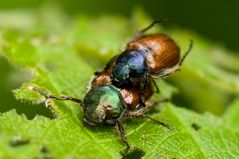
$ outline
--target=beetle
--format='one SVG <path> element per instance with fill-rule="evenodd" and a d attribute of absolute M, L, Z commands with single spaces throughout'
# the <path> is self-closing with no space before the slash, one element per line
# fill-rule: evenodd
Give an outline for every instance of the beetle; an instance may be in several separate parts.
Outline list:
<path fill-rule="evenodd" d="M 78 103 L 82 106 L 84 114 L 84 122 L 91 126 L 110 125 L 117 126 L 122 140 L 126 145 L 128 150 L 130 146 L 126 139 L 126 134 L 121 120 L 130 117 L 147 118 L 163 126 L 170 128 L 167 124 L 152 118 L 146 114 L 147 111 L 162 101 L 157 101 L 150 104 L 145 104 L 154 93 L 153 84 L 156 86 L 158 93 L 158 88 L 155 83 L 154 78 L 165 77 L 179 70 L 184 60 L 191 50 L 192 46 L 192 41 L 188 50 L 180 60 L 179 49 L 175 42 L 169 37 L 163 34 L 143 35 L 143 33 L 161 21 L 155 21 L 146 28 L 142 30 L 136 35 L 132 41 L 128 43 L 125 51 L 119 55 L 113 57 L 107 64 L 103 71 L 95 73 L 95 76 L 91 83 L 91 87 L 86 94 L 83 100 L 65 96 L 59 97 L 45 93 L 45 92 L 35 87 L 30 87 L 35 91 L 46 97 L 46 104 L 51 99 L 59 100 L 63 101 L 64 100 L 72 101 Z"/>
<path fill-rule="evenodd" d="M 137 86 L 128 84 L 127 87 L 120 88 L 113 85 L 111 77 L 112 65 L 108 63 L 103 71 L 97 73 L 91 83 L 91 87 L 86 94 L 83 100 L 75 98 L 65 96 L 59 97 L 49 94 L 40 89 L 35 87 L 31 87 L 31 89 L 39 93 L 45 97 L 46 104 L 49 103 L 49 99 L 53 99 L 63 101 L 72 101 L 77 103 L 81 105 L 83 109 L 84 115 L 84 122 L 89 125 L 94 127 L 98 126 L 105 125 L 117 126 L 122 140 L 126 145 L 129 150 L 130 146 L 126 139 L 126 135 L 125 130 L 121 121 L 126 118 L 147 118 L 165 127 L 170 128 L 167 124 L 158 120 L 154 119 L 147 115 L 145 113 L 153 107 L 159 104 L 159 103 L 167 101 L 167 100 L 152 101 L 146 105 L 144 101 L 148 101 L 153 94 L 154 91 L 152 86 L 152 82 L 150 80 L 146 85 L 143 94 Z"/>
<path fill-rule="evenodd" d="M 182 58 L 180 58 L 180 50 L 178 46 L 175 41 L 165 34 L 160 33 L 149 35 L 144 35 L 144 33 L 156 24 L 162 22 L 162 20 L 157 20 L 144 29 L 138 32 L 131 41 L 127 43 L 126 48 L 122 53 L 113 57 L 110 61 L 108 65 L 113 65 L 112 68 L 111 77 L 113 81 L 114 85 L 121 86 L 131 83 L 139 86 L 143 93 L 147 80 L 151 80 L 154 84 L 158 92 L 160 91 L 155 82 L 154 79 L 158 78 L 162 78 L 168 76 L 181 69 L 182 64 L 185 59 L 192 49 L 193 43 L 191 39 L 190 43 L 189 48 Z"/>
<path fill-rule="evenodd" d="M 114 86 L 109 84 L 95 83 L 97 81 L 93 79 L 92 86 L 86 94 L 83 100 L 76 98 L 64 96 L 59 97 L 52 95 L 50 95 L 44 91 L 36 87 L 31 87 L 31 89 L 39 93 L 45 97 L 46 104 L 49 104 L 49 99 L 53 99 L 61 101 L 72 101 L 77 103 L 81 105 L 84 113 L 84 117 L 83 121 L 87 124 L 94 127 L 105 125 L 117 126 L 122 140 L 126 145 L 126 150 L 130 150 L 130 146 L 126 139 L 126 135 L 125 130 L 121 121 L 126 118 L 147 118 L 167 128 L 172 128 L 167 124 L 155 119 L 147 115 L 146 116 L 146 112 L 155 106 L 162 102 L 165 102 L 165 100 L 156 101 L 149 104 L 145 105 L 141 101 L 141 97 L 142 98 L 140 89 L 132 85 L 125 88 L 118 88 Z M 144 98 L 146 102 L 153 94 L 151 82 L 148 82 L 146 88 L 145 87 Z M 99 78 L 100 74 L 99 76 L 94 78 Z M 104 72 L 101 73 L 104 74 Z"/>

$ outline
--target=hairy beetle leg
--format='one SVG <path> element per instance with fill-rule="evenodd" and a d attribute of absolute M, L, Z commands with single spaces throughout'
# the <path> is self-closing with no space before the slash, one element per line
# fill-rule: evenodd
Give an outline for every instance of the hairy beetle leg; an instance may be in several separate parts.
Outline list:
<path fill-rule="evenodd" d="M 125 144 L 126 146 L 126 151 L 130 149 L 130 146 L 128 142 L 127 142 L 125 130 L 121 122 L 119 121 L 118 120 L 116 124 L 120 133 L 121 139 Z"/>

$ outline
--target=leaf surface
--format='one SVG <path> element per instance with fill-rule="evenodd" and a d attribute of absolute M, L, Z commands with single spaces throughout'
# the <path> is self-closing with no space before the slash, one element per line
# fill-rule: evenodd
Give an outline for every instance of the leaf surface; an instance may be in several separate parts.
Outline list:
<path fill-rule="evenodd" d="M 58 96 L 65 95 L 83 99 L 89 83 L 93 76 L 94 71 L 100 70 L 110 57 L 120 52 L 120 48 L 124 45 L 126 39 L 130 37 L 129 33 L 132 22 L 137 26 L 141 27 L 150 21 L 142 12 L 136 12 L 131 22 L 124 17 L 114 16 L 106 16 L 95 18 L 84 16 L 80 16 L 74 19 L 66 19 L 72 22 L 67 25 L 61 13 L 52 11 L 53 18 L 37 17 L 37 13 L 31 12 L 25 22 L 22 14 L 13 15 L 23 19 L 23 28 L 6 25 L 0 39 L 2 54 L 10 63 L 28 69 L 35 77 L 30 81 L 23 84 L 21 88 L 14 90 L 14 94 L 17 99 L 37 104 L 44 102 L 44 97 L 31 90 L 32 86 Z M 110 127 L 103 127 L 96 130 L 89 128 L 82 123 L 83 117 L 81 106 L 71 102 L 59 102 L 51 100 L 51 111 L 55 114 L 55 118 L 51 119 L 44 116 L 37 116 L 30 121 L 26 116 L 17 114 L 14 110 L 0 114 L 0 158 L 40 158 L 44 157 L 61 158 L 121 158 L 124 147 L 116 128 Z M 237 99 L 228 109 L 222 117 L 218 117 L 209 113 L 199 114 L 184 108 L 179 108 L 171 103 L 163 104 L 158 109 L 151 113 L 152 117 L 164 121 L 173 127 L 172 131 L 145 119 L 124 120 L 128 140 L 134 150 L 139 150 L 144 158 L 223 158 L 239 158 L 239 148 L 238 113 L 239 103 Z M 210 48 L 210 43 L 193 33 L 176 29 L 171 32 L 182 48 L 182 52 L 187 49 L 189 36 L 193 39 L 195 44 L 192 52 L 182 69 L 194 77 L 198 77 L 210 84 L 217 86 L 221 91 L 235 95 L 239 89 L 239 76 L 226 71 L 218 66 L 211 56 L 206 55 L 215 48 Z M 158 83 L 162 93 L 153 98 L 171 98 L 173 93 L 177 92 L 177 88 L 160 79 Z M 181 73 L 179 80 L 190 76 Z M 219 53 L 224 55 L 226 51 Z M 230 66 L 234 66 L 234 62 Z"/>

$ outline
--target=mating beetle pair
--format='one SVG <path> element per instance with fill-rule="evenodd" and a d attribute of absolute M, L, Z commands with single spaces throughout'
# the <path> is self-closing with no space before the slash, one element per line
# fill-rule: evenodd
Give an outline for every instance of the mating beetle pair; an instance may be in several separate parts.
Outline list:
<path fill-rule="evenodd" d="M 156 78 L 161 78 L 169 75 L 179 70 L 185 58 L 191 50 L 192 46 L 192 40 L 188 50 L 180 60 L 180 50 L 176 43 L 168 36 L 164 34 L 145 35 L 143 33 L 161 21 L 155 21 L 150 25 L 137 33 L 133 39 L 127 44 L 125 51 L 111 59 L 103 70 L 103 71 L 95 73 L 95 77 L 91 83 L 91 87 L 85 96 L 83 101 L 75 98 L 67 97 L 59 97 L 43 94 L 47 99 L 52 98 L 58 100 L 70 100 L 81 104 L 84 111 L 84 120 L 88 125 L 97 126 L 106 124 L 113 125 L 117 125 L 121 136 L 121 138 L 128 148 L 130 147 L 125 136 L 125 131 L 121 122 L 121 119 L 129 117 L 141 117 L 148 118 L 162 125 L 168 127 L 165 123 L 161 122 L 150 117 L 145 114 L 148 110 L 156 104 L 146 105 L 145 102 L 152 96 L 154 91 L 153 86 L 155 86 L 158 93 L 158 88 L 154 80 Z"/>

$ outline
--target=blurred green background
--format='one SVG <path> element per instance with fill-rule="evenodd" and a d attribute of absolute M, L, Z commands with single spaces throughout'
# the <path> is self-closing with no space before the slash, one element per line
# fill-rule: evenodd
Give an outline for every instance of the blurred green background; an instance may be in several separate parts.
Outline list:
<path fill-rule="evenodd" d="M 53 1 L 47 0 L 19 0 L 3 1 L 0 1 L 0 12 L 15 10 L 36 10 L 45 6 L 52 5 L 61 9 L 70 16 L 73 16 L 81 13 L 94 16 L 112 14 L 127 16 L 130 16 L 135 7 L 141 7 L 150 16 L 155 19 L 165 18 L 169 19 L 171 26 L 178 26 L 186 29 L 195 31 L 202 36 L 238 53 L 239 51 L 239 30 L 238 32 L 239 24 L 238 18 L 239 12 L 239 1 L 234 0 L 228 1 L 219 0 L 205 1 L 206 0 L 197 1 L 185 0 L 177 1 L 153 0 L 149 1 L 141 0 L 128 1 L 124 0 L 120 1 L 104 0 L 100 1 L 96 0 L 89 1 L 71 0 L 58 0 Z M 9 65 L 6 60 L 0 58 L 0 112 L 4 112 L 13 108 L 17 109 L 18 113 L 25 113 L 30 118 L 34 117 L 35 114 L 42 114 L 51 118 L 52 115 L 49 110 L 42 105 L 36 105 L 34 108 L 27 103 L 23 103 L 15 100 L 10 90 L 18 88 L 23 82 L 32 79 L 25 71 Z M 179 95 L 174 98 L 181 98 Z M 215 113 L 220 114 L 221 110 Z M 185 106 L 189 103 L 185 102 Z M 14 77 L 18 76 L 18 78 Z"/>
<path fill-rule="evenodd" d="M 163 18 L 168 18 L 170 22 L 182 27 L 192 29 L 196 31 L 200 34 L 224 45 L 234 50 L 239 50 L 239 19 L 238 21 L 239 13 L 239 0 L 231 0 L 227 1 L 221 0 L 210 0 L 212 1 L 204 0 L 197 1 L 187 0 L 174 1 L 158 0 L 149 0 L 151 1 L 139 0 L 129 1 L 123 0 L 119 1 L 105 0 L 97 1 L 99 0 L 93 0 L 89 1 L 83 0 L 57 0 L 53 1 L 49 0 L 14 0 L 6 1 L 0 0 L 0 10 L 19 9 L 35 9 L 41 7 L 47 3 L 51 3 L 58 6 L 64 10 L 69 14 L 85 13 L 94 15 L 105 14 L 115 14 L 130 15 L 135 6 L 140 6 L 151 16 L 156 19 Z"/>

